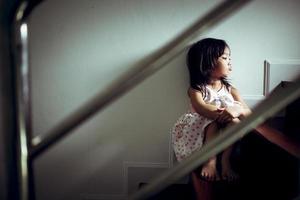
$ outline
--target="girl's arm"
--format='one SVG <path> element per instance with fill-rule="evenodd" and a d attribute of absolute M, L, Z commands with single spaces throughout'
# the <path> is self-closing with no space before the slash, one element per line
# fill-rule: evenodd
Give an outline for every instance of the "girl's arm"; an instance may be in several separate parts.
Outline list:
<path fill-rule="evenodd" d="M 233 106 L 230 106 L 224 109 L 219 117 L 218 117 L 217 121 L 220 123 L 226 123 L 230 122 L 235 118 L 243 119 L 244 118 L 250 114 L 251 114 L 251 111 L 247 105 L 242 98 L 238 91 L 233 86 L 231 89 L 231 94 L 236 102 Z"/>
<path fill-rule="evenodd" d="M 200 91 L 190 88 L 189 88 L 188 92 L 191 102 L 192 105 L 196 112 L 206 117 L 214 120 L 220 115 L 220 111 L 217 106 L 211 105 L 204 102 L 202 93 Z"/>
<path fill-rule="evenodd" d="M 277 130 L 269 126 L 264 123 L 265 124 L 262 124 L 256 128 L 257 132 L 271 142 L 279 146 L 284 149 L 291 154 L 297 157 L 298 158 L 300 158 L 300 144 L 285 135 Z"/>
<path fill-rule="evenodd" d="M 242 98 L 237 89 L 233 87 L 231 89 L 231 93 L 235 101 L 237 101 L 241 103 L 241 108 L 243 109 L 241 109 L 239 118 L 244 118 L 249 115 L 251 114 L 251 110 L 250 109 Z"/>

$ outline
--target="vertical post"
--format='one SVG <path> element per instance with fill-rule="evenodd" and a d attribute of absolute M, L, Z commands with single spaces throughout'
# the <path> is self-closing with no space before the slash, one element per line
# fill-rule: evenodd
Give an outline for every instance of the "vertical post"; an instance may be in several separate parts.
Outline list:
<path fill-rule="evenodd" d="M 29 150 L 31 146 L 31 138 L 30 131 L 31 133 L 30 100 L 30 94 L 29 71 L 29 63 L 28 34 L 28 25 L 26 20 L 24 20 L 24 14 L 28 6 L 28 2 L 24 1 L 20 6 L 17 11 L 15 18 L 14 30 L 15 36 L 14 46 L 15 50 L 14 54 L 15 66 L 15 78 L 16 103 L 17 139 L 17 152 L 18 177 L 20 200 L 34 200 L 33 175 L 32 165 L 32 161 L 29 155 Z"/>

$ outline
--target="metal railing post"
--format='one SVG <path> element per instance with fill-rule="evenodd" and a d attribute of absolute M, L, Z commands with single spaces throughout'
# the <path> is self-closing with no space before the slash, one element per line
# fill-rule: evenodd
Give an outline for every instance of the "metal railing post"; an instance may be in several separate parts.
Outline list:
<path fill-rule="evenodd" d="M 16 115 L 17 131 L 16 140 L 17 144 L 16 155 L 17 153 L 18 182 L 19 200 L 34 200 L 35 198 L 34 183 L 32 159 L 29 154 L 31 146 L 31 117 L 30 108 L 31 102 L 30 95 L 30 71 L 29 67 L 28 28 L 27 17 L 36 5 L 42 1 L 38 0 L 34 0 L 32 1 L 22 1 L 16 11 L 12 27 L 14 35 L 11 36 L 13 41 L 11 43 L 14 49 L 13 53 L 14 59 L 15 84 L 16 98 L 15 102 L 16 104 Z"/>
<path fill-rule="evenodd" d="M 19 181 L 20 199 L 23 200 L 31 200 L 30 195 L 30 190 L 32 178 L 30 163 L 30 159 L 28 154 L 29 150 L 30 141 L 29 132 L 29 123 L 28 119 L 29 107 L 29 82 L 28 75 L 29 77 L 28 58 L 28 31 L 26 22 L 21 22 L 16 25 L 16 36 L 15 44 L 17 47 L 17 51 L 15 52 L 16 62 L 15 74 L 16 80 L 16 94 L 17 102 L 16 100 L 17 108 L 17 139 L 18 147 L 17 151 L 18 157 L 18 167 L 19 171 L 18 176 Z"/>

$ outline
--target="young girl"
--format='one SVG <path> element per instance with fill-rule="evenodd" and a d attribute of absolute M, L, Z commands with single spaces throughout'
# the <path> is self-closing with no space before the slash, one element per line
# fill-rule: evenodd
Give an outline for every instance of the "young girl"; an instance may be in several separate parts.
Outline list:
<path fill-rule="evenodd" d="M 221 129 L 233 123 L 237 123 L 242 118 L 249 114 L 250 110 L 244 102 L 236 89 L 228 82 L 227 78 L 232 69 L 231 62 L 230 51 L 229 47 L 224 40 L 210 38 L 206 38 L 197 42 L 190 47 L 187 56 L 187 64 L 189 72 L 190 82 L 190 86 L 188 90 L 188 95 L 190 99 L 190 110 L 179 118 L 172 129 L 172 142 L 177 160 L 181 161 L 192 154 L 196 150 L 200 148 L 205 144 L 212 140 Z M 212 181 L 221 179 L 226 180 L 235 180 L 239 176 L 232 170 L 229 159 L 231 154 L 232 146 L 222 152 L 221 163 L 221 174 L 218 173 L 216 165 L 216 156 L 209 159 L 202 167 L 200 174 L 201 177 L 207 180 Z"/>

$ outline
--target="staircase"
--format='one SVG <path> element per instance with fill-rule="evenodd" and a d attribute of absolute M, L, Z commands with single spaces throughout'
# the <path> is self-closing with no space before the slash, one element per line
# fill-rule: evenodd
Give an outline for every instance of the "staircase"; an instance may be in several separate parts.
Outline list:
<path fill-rule="evenodd" d="M 200 200 L 222 200 L 226 199 L 235 200 L 263 200 L 268 199 L 277 200 L 293 200 L 300 194 L 300 163 L 298 159 L 276 145 L 268 141 L 257 133 L 253 132 L 244 137 L 241 141 L 238 142 L 238 147 L 234 158 L 232 159 L 234 166 L 240 175 L 239 181 L 230 183 L 225 181 L 209 182 L 203 180 L 197 177 L 196 173 L 191 174 L 189 184 L 174 184 L 168 187 L 156 195 L 148 199 L 152 200 L 163 200 L 167 199 L 178 200 L 182 200 L 197 199 L 197 193 Z M 268 124 L 300 143 L 300 128 L 297 122 L 300 118 L 300 98 L 291 104 L 286 108 L 284 117 L 280 116 L 275 117 L 269 120 Z M 141 183 L 140 188 L 146 185 L 148 183 Z M 213 194 L 213 196 L 208 196 L 208 194 Z"/>

